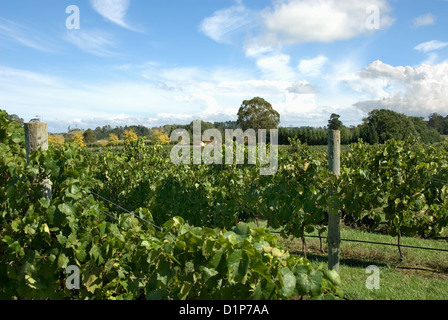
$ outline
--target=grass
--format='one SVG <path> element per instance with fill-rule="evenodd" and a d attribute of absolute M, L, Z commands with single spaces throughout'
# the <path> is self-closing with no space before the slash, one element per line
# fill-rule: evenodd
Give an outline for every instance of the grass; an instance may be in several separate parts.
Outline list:
<path fill-rule="evenodd" d="M 340 272 L 346 299 L 353 300 L 448 300 L 448 252 L 443 252 L 409 248 L 403 248 L 405 257 L 401 262 L 397 246 L 390 246 L 342 241 L 340 248 Z M 397 238 L 382 234 L 362 231 L 342 226 L 341 231 L 341 238 L 384 243 L 396 244 Z M 307 257 L 313 265 L 327 264 L 327 254 L 320 252 L 319 238 L 306 238 L 307 246 Z M 444 240 L 432 240 L 409 237 L 402 237 L 402 244 L 421 247 L 448 249 L 448 242 Z M 369 289 L 365 286 L 370 273 L 366 274 L 366 268 L 371 265 L 379 267 L 379 289 Z M 280 238 L 286 248 L 292 253 L 302 255 L 302 243 L 300 239 L 290 238 L 286 239 Z M 323 250 L 328 250 L 324 239 L 323 239 Z M 264 222 L 259 226 L 267 226 Z"/>

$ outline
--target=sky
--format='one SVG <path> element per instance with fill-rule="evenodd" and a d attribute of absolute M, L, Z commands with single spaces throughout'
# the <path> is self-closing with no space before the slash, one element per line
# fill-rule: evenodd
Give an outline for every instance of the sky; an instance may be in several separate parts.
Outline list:
<path fill-rule="evenodd" d="M 258 97 L 265 98 L 280 114 L 280 126 L 325 126 L 332 113 L 337 113 L 346 126 L 359 125 L 372 109 L 385 108 L 412 116 L 428 117 L 432 112 L 448 115 L 448 0 L 159 0 L 0 0 L 0 108 L 27 121 L 37 116 L 48 125 L 50 132 L 66 132 L 68 127 L 84 129 L 107 125 L 115 126 L 138 125 L 153 127 L 169 124 L 186 124 L 198 119 L 212 122 L 234 120 L 243 101 Z"/>

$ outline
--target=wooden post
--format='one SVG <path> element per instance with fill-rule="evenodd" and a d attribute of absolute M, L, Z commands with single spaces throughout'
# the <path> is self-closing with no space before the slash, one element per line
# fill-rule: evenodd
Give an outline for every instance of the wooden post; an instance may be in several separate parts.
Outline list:
<path fill-rule="evenodd" d="M 340 236 L 340 214 L 337 208 L 330 208 L 328 211 L 328 235 L 327 239 L 328 245 L 328 268 L 331 270 L 336 270 L 339 274 L 339 258 Z M 340 175 L 340 130 L 329 130 L 328 143 L 329 151 L 328 149 L 329 169 L 336 175 Z M 334 190 L 329 190 L 330 194 L 332 194 Z"/>
<path fill-rule="evenodd" d="M 31 152 L 40 148 L 42 150 L 48 150 L 48 137 L 47 124 L 39 122 L 30 122 L 24 124 L 25 130 L 25 137 L 26 153 L 27 163 L 29 164 L 30 160 L 30 156 Z M 40 183 L 44 188 L 44 197 L 52 200 L 52 195 L 51 182 L 49 179 L 45 179 Z"/>

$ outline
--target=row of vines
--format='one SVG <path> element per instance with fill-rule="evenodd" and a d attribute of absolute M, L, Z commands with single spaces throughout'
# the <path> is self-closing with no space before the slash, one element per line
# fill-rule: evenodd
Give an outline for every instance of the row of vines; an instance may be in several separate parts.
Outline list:
<path fill-rule="evenodd" d="M 212 227 L 233 227 L 236 223 L 250 219 L 266 219 L 270 227 L 279 228 L 284 236 L 292 236 L 304 239 L 304 235 L 317 229 L 321 232 L 325 232 L 328 214 L 342 213 L 358 219 L 369 218 L 375 229 L 381 222 L 390 235 L 396 236 L 399 245 L 402 236 L 421 236 L 427 238 L 438 236 L 448 224 L 448 144 L 426 145 L 415 140 L 403 141 L 391 140 L 384 144 L 372 146 L 361 141 L 351 145 L 342 154 L 341 177 L 336 177 L 328 169 L 327 152 L 301 144 L 298 140 L 291 142 L 291 148 L 281 150 L 278 169 L 276 175 L 264 176 L 259 174 L 259 165 L 173 165 L 166 152 L 159 146 L 145 147 L 142 140 L 120 153 L 109 151 L 95 154 L 91 159 L 90 167 L 94 169 L 101 184 L 98 189 L 101 195 L 123 206 L 128 210 L 138 207 L 149 208 L 158 224 L 174 216 L 181 216 L 192 225 Z"/>
<path fill-rule="evenodd" d="M 163 146 L 146 146 L 141 138 L 120 150 L 106 149 L 96 153 L 70 144 L 32 153 L 30 165 L 26 165 L 23 130 L 1 113 L 0 118 L 0 235 L 0 296 L 10 299 L 59 299 L 63 298 L 98 299 L 290 299 L 296 296 L 316 299 L 342 297 L 339 275 L 322 267 L 313 268 L 307 259 L 288 253 L 274 235 L 262 228 L 251 228 L 244 222 L 253 219 L 265 219 L 270 227 L 279 228 L 284 236 L 302 237 L 309 232 L 326 230 L 326 215 L 340 212 L 360 218 L 368 216 L 376 223 L 384 222 L 388 232 L 399 239 L 404 235 L 437 236 L 448 224 L 448 187 L 442 183 L 448 179 L 448 146 L 444 144 L 429 146 L 413 141 L 390 141 L 383 145 L 370 146 L 362 142 L 351 145 L 349 150 L 343 153 L 341 176 L 336 178 L 328 169 L 327 154 L 291 140 L 291 147 L 280 151 L 278 172 L 271 176 L 260 176 L 260 165 L 174 165 Z M 65 288 L 65 268 L 69 265 L 79 266 L 83 285 L 76 293 Z M 44 199 L 39 182 L 48 177 L 52 180 L 52 200 Z"/>
<path fill-rule="evenodd" d="M 205 171 L 176 167 L 167 162 L 159 146 L 147 147 L 140 140 L 119 154 L 110 151 L 97 155 L 71 144 L 32 153 L 27 166 L 25 154 L 23 128 L 8 119 L 3 111 L 0 115 L 0 257 L 0 299 L 202 299 L 290 299 L 297 297 L 312 299 L 333 299 L 343 296 L 338 274 L 321 267 L 313 267 L 308 260 L 289 254 L 272 234 L 261 228 L 251 228 L 245 223 L 230 223 L 226 215 L 237 210 L 239 204 L 227 202 L 233 196 L 213 186 L 211 181 L 198 181 L 195 177 L 201 171 L 206 178 Z M 78 267 L 80 279 L 80 288 L 72 291 L 67 288 L 67 266 Z M 239 191 L 243 190 L 244 173 L 229 172 L 220 178 L 227 185 L 227 177 L 233 180 Z M 52 200 L 44 198 L 40 181 L 49 177 L 52 183 Z M 120 209 L 110 206 L 111 201 L 120 204 Z M 93 193 L 100 195 L 109 201 L 99 200 Z M 212 219 L 210 210 L 213 206 L 216 214 Z M 200 195 L 206 189 L 207 195 Z"/>

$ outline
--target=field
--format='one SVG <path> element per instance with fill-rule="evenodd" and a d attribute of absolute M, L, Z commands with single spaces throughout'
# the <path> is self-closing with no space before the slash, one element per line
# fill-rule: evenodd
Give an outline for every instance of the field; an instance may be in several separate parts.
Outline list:
<path fill-rule="evenodd" d="M 341 239 L 359 240 L 364 242 L 352 242 L 342 241 L 340 255 L 342 287 L 345 293 L 344 299 L 351 300 L 448 300 L 448 251 L 442 252 L 413 248 L 405 248 L 405 259 L 400 259 L 395 246 L 395 238 L 386 234 L 382 234 L 381 229 L 365 231 L 362 227 L 355 228 L 346 226 L 343 222 L 341 232 Z M 306 238 L 307 246 L 307 257 L 314 266 L 327 263 L 327 245 L 324 238 L 322 242 L 323 253 L 319 239 L 315 238 L 318 234 L 315 232 L 309 235 L 313 237 Z M 447 234 L 446 230 L 440 239 L 423 239 L 416 237 L 403 237 L 403 244 L 416 247 L 441 249 L 448 250 L 447 241 Z M 368 275 L 365 268 L 372 265 L 378 266 L 380 275 L 379 289 L 369 289 L 365 286 Z M 303 255 L 302 241 L 293 237 L 279 237 L 280 240 L 291 253 Z M 269 228 L 266 221 L 258 221 L 258 225 Z M 375 243 L 384 243 L 391 244 L 391 246 L 385 246 Z M 270 231 L 278 234 L 279 229 Z M 326 237 L 326 233 L 322 233 L 322 237 Z M 256 222 L 250 224 L 255 227 Z M 374 242 L 374 244 L 365 242 Z"/>
<path fill-rule="evenodd" d="M 353 144 L 342 148 L 342 169 L 339 178 L 328 170 L 326 147 L 309 147 L 297 141 L 279 148 L 278 165 L 274 174 L 262 175 L 263 163 L 248 164 L 247 146 L 244 154 L 245 164 L 173 164 L 168 148 L 159 145 L 149 146 L 141 139 L 119 148 L 103 148 L 101 152 L 69 144 L 31 153 L 29 165 L 25 158 L 23 129 L 2 117 L 1 151 L 3 155 L 0 165 L 1 228 L 0 257 L 0 297 L 8 299 L 260 299 L 447 299 L 447 253 L 404 247 L 408 245 L 446 249 L 446 227 L 448 223 L 448 144 L 425 145 L 415 141 L 390 141 L 383 145 Z M 308 236 L 326 235 L 328 215 L 340 213 L 346 226 L 342 228 L 342 239 L 385 242 L 395 245 L 390 246 L 342 241 L 340 275 L 326 268 L 327 255 L 325 242 L 321 253 L 319 240 Z M 372 265 L 379 267 L 380 289 L 366 289 L 366 267 Z M 42 185 L 46 178 L 52 182 L 51 198 L 46 197 Z M 67 270 L 77 270 L 78 281 L 67 282 Z M 357 228 L 348 227 L 350 221 L 357 224 Z M 243 147 L 234 145 L 234 154 Z"/>
<path fill-rule="evenodd" d="M 345 299 L 354 300 L 448 300 L 448 252 L 440 252 L 417 249 L 405 249 L 405 258 L 400 261 L 395 247 L 372 244 L 346 242 L 341 243 L 341 265 L 340 269 L 342 281 L 342 287 L 345 293 Z M 394 243 L 394 238 L 387 235 L 375 234 L 344 227 L 341 232 L 342 238 L 383 243 Z M 328 260 L 326 254 L 321 254 L 319 241 L 315 239 L 308 239 L 308 259 L 314 264 L 324 263 Z M 419 239 L 411 237 L 404 237 L 403 243 L 414 246 L 447 249 L 446 240 L 439 241 L 435 240 Z M 375 265 L 379 267 L 380 277 L 379 289 L 368 290 L 365 284 L 368 276 L 365 269 L 370 265 Z M 301 242 L 289 240 L 286 245 L 289 250 L 300 252 Z"/>

